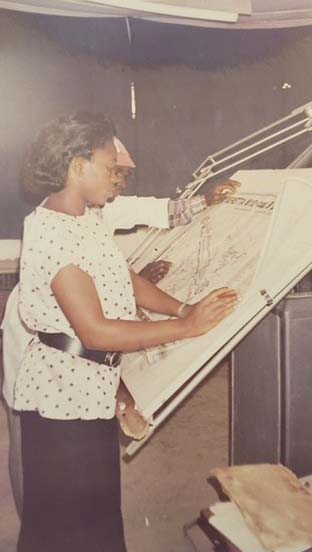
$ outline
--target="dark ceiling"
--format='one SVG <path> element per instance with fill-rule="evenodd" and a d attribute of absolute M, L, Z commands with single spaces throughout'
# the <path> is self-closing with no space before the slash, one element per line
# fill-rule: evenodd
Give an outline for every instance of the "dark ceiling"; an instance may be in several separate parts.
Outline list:
<path fill-rule="evenodd" d="M 19 13 L 16 17 L 21 22 L 34 25 L 73 55 L 85 54 L 95 56 L 102 63 L 113 60 L 139 65 L 156 65 L 185 64 L 189 66 L 213 69 L 251 63 L 259 59 L 273 55 L 285 47 L 295 43 L 303 38 L 312 34 L 312 29 L 307 27 L 273 30 L 219 30 L 158 23 L 132 19 L 129 20 L 132 40 L 130 46 L 125 19 L 73 18 Z"/>

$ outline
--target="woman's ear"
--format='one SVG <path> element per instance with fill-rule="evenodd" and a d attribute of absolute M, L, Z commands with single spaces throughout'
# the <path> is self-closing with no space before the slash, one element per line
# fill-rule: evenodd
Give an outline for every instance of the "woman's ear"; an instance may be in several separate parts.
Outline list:
<path fill-rule="evenodd" d="M 81 177 L 81 176 L 83 173 L 84 166 L 86 161 L 87 160 L 81 157 L 74 157 L 71 162 L 69 167 L 69 171 L 74 175 L 77 177 Z"/>

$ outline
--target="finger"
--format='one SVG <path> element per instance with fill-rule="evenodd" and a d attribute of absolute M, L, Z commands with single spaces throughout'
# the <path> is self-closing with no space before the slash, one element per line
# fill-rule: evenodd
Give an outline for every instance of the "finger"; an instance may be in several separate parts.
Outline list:
<path fill-rule="evenodd" d="M 226 305 L 233 302 L 233 303 L 237 303 L 239 301 L 239 297 L 238 296 L 233 294 L 234 295 L 230 295 L 218 298 L 214 301 L 214 304 L 221 305 Z"/>
<path fill-rule="evenodd" d="M 237 294 L 234 292 L 226 292 L 220 296 L 216 294 L 216 295 L 209 297 L 209 296 L 202 301 L 202 305 L 205 307 L 206 306 L 208 307 L 213 304 L 216 303 L 229 300 L 234 300 L 237 298 Z"/>
<path fill-rule="evenodd" d="M 156 270 L 158 271 L 155 271 L 151 273 L 151 277 L 156 279 L 165 277 L 166 271 L 160 270 Z"/>
<path fill-rule="evenodd" d="M 231 191 L 233 189 L 233 185 L 229 182 L 231 181 L 226 181 L 216 186 L 214 191 L 216 192 L 214 193 L 222 193 L 227 191 Z"/>
<path fill-rule="evenodd" d="M 151 262 L 151 267 L 158 267 L 163 265 L 163 261 L 161 260 L 157 261 L 156 261 L 152 263 Z"/>
<path fill-rule="evenodd" d="M 156 271 L 151 271 L 151 273 L 150 273 L 152 278 L 156 278 L 157 279 L 161 274 L 163 277 L 164 273 L 164 272 L 160 270 L 154 270 Z"/>
<path fill-rule="evenodd" d="M 211 326 L 212 328 L 217 326 L 219 324 L 227 317 L 232 313 L 234 309 L 232 309 L 222 315 L 215 318 Z"/>
<path fill-rule="evenodd" d="M 155 263 L 151 264 L 150 268 L 151 272 L 162 271 L 168 271 L 169 269 L 169 264 L 166 264 L 168 263 L 162 261 L 161 263 Z"/>
<path fill-rule="evenodd" d="M 168 272 L 170 267 L 172 263 L 170 263 L 166 261 L 162 261 L 159 265 L 159 270 L 161 270 L 163 272 Z"/>
<path fill-rule="evenodd" d="M 156 261 L 150 264 L 153 266 L 165 266 L 170 265 L 173 263 L 168 261 L 162 260 L 158 260 L 160 261 Z"/>
<path fill-rule="evenodd" d="M 234 311 L 236 307 L 235 303 L 234 305 L 230 305 L 225 308 L 224 307 L 216 309 L 213 314 L 211 314 L 210 320 L 211 320 L 216 323 L 220 322 L 223 319 Z"/>
<path fill-rule="evenodd" d="M 237 182 L 233 181 L 230 180 L 225 183 L 220 185 L 221 186 L 217 186 L 215 190 L 217 196 L 221 194 L 223 197 L 231 194 L 235 192 L 240 185 L 240 183 L 235 183 Z"/>
<path fill-rule="evenodd" d="M 210 304 L 219 303 L 221 304 L 224 303 L 231 301 L 237 301 L 239 298 L 238 294 L 235 292 L 231 293 L 225 293 L 215 298 L 210 302 L 208 302 L 203 306 L 209 306 Z"/>
<path fill-rule="evenodd" d="M 230 179 L 229 182 L 233 187 L 237 189 L 238 188 L 241 186 L 241 183 L 238 181 Z"/>
<path fill-rule="evenodd" d="M 232 187 L 228 186 L 226 186 L 217 191 L 216 197 L 220 198 L 224 198 L 230 195 L 235 191 Z"/>
<path fill-rule="evenodd" d="M 226 309 L 224 309 L 217 314 L 217 317 L 219 320 L 220 321 L 227 317 L 228 316 L 235 311 L 235 306 L 231 306 Z"/>
<path fill-rule="evenodd" d="M 229 197 L 233 194 L 233 192 L 232 190 L 228 190 L 228 191 L 219 192 L 215 194 L 214 195 L 211 199 L 209 203 L 211 205 L 213 205 L 218 204 L 223 202 Z"/>
<path fill-rule="evenodd" d="M 152 281 L 154 282 L 152 283 L 156 283 L 162 279 L 163 279 L 164 275 L 162 274 L 158 274 L 154 276 Z"/>
<path fill-rule="evenodd" d="M 235 308 L 237 305 L 237 301 L 230 301 L 232 302 L 225 303 L 221 305 L 220 304 L 216 304 L 212 307 L 209 309 L 205 309 L 207 318 L 211 318 L 213 319 L 219 316 L 223 316 L 223 312 L 227 312 L 227 310 L 231 310 Z"/>
<path fill-rule="evenodd" d="M 228 291 L 221 293 L 218 296 L 219 299 L 230 297 L 236 296 L 234 297 L 240 298 L 240 295 L 237 291 L 233 290 L 228 290 Z"/>
<path fill-rule="evenodd" d="M 233 297 L 238 297 L 241 295 L 236 291 L 238 290 L 232 289 L 226 289 L 228 290 L 221 291 L 218 293 L 217 298 L 221 300 L 224 298 Z"/>
<path fill-rule="evenodd" d="M 220 295 L 221 295 L 228 292 L 232 292 L 236 293 L 237 292 L 233 289 L 226 286 L 223 287 L 219 288 L 218 288 L 209 293 L 208 295 L 201 300 L 202 302 L 211 301 Z"/>
<path fill-rule="evenodd" d="M 221 308 L 227 308 L 228 306 L 235 305 L 239 302 L 239 299 L 236 297 L 231 297 L 233 298 L 221 299 L 219 300 L 214 303 L 214 306 L 216 309 Z M 210 308 L 206 306 L 205 308 Z"/>
<path fill-rule="evenodd" d="M 227 300 L 222 300 L 222 303 L 220 302 L 216 304 L 216 309 L 222 309 L 226 310 L 227 308 L 231 308 L 236 306 L 238 303 L 238 301 L 236 297 L 235 299 Z"/>
<path fill-rule="evenodd" d="M 153 262 L 155 263 L 150 263 L 149 268 L 150 271 L 154 271 L 159 269 L 159 263 L 157 262 Z"/>
<path fill-rule="evenodd" d="M 165 264 L 158 267 L 159 272 L 160 271 L 163 272 L 167 272 L 169 270 L 170 266 Z"/>
<path fill-rule="evenodd" d="M 239 187 L 241 185 L 240 182 L 232 179 L 229 179 L 222 183 L 221 182 L 221 186 L 231 187 L 229 188 L 233 189 Z"/>
<path fill-rule="evenodd" d="M 207 319 L 213 319 L 217 316 L 222 315 L 223 312 L 228 310 L 229 309 L 234 309 L 237 305 L 238 301 L 230 301 L 219 304 L 215 304 L 205 308 L 203 314 L 204 317 L 207 317 Z"/>

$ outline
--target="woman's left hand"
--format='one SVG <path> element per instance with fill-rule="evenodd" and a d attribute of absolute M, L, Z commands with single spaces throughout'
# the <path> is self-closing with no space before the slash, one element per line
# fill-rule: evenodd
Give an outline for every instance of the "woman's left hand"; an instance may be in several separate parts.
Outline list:
<path fill-rule="evenodd" d="M 150 263 L 143 268 L 139 273 L 143 278 L 155 284 L 161 280 L 168 273 L 171 263 L 163 260 L 161 260 Z"/>

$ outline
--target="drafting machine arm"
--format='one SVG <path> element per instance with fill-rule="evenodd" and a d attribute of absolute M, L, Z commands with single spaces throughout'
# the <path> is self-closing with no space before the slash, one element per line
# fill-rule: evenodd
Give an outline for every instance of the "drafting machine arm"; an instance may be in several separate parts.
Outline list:
<path fill-rule="evenodd" d="M 192 181 L 187 185 L 179 198 L 190 198 L 210 179 L 237 167 L 271 150 L 304 134 L 312 131 L 312 101 L 295 109 L 287 116 L 214 153 L 208 156 L 194 172 Z M 150 247 L 154 240 L 163 230 L 157 230 L 153 228 L 149 230 L 144 238 L 135 248 L 130 254 L 128 260 L 129 264 L 133 265 L 140 255 Z M 299 160 L 303 163 L 306 158 L 310 153 L 310 145 L 299 157 L 294 166 L 298 167 Z M 289 168 L 293 168 L 291 164 Z"/>

